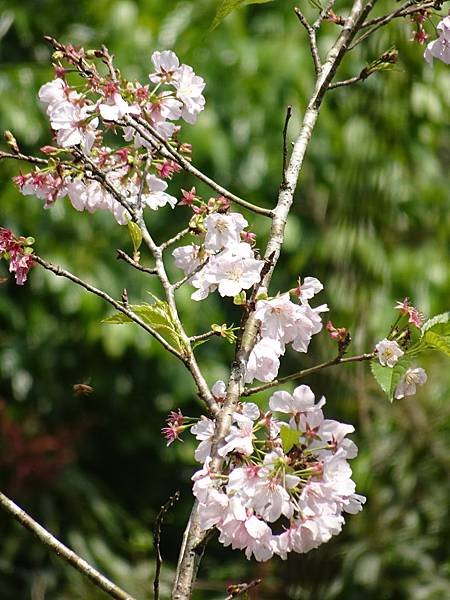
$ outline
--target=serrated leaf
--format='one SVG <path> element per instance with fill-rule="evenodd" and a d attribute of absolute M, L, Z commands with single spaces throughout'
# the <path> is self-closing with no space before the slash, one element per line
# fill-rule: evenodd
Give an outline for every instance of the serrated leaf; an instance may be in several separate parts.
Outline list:
<path fill-rule="evenodd" d="M 139 227 L 136 223 L 132 221 L 128 221 L 128 227 L 132 241 L 135 255 L 138 251 L 142 243 L 142 233 Z"/>
<path fill-rule="evenodd" d="M 180 336 L 170 314 L 168 303 L 158 299 L 152 304 L 131 305 L 129 308 L 133 312 L 144 322 L 158 332 L 175 348 L 182 353 L 183 350 L 183 344 Z M 134 322 L 130 317 L 119 312 L 101 321 L 106 324 L 126 324 Z"/>
<path fill-rule="evenodd" d="M 450 357 L 450 312 L 445 313 L 439 314 L 425 322 L 421 329 L 422 338 L 407 351 L 409 357 L 415 356 L 428 349 L 438 350 L 439 351 Z"/>
<path fill-rule="evenodd" d="M 433 326 L 425 332 L 423 338 L 427 346 L 439 351 L 450 357 L 450 323 L 439 323 Z"/>
<path fill-rule="evenodd" d="M 377 382 L 388 397 L 390 402 L 393 402 L 395 390 L 401 378 L 403 377 L 411 362 L 409 356 L 406 355 L 397 362 L 393 368 L 382 366 L 379 362 L 375 360 L 371 362 L 371 370 L 374 377 Z"/>
<path fill-rule="evenodd" d="M 210 28 L 210 31 L 214 30 L 231 12 L 241 6 L 253 4 L 260 4 L 269 2 L 274 0 L 221 0 L 216 12 L 213 22 Z"/>
<path fill-rule="evenodd" d="M 293 446 L 299 443 L 300 439 L 300 432 L 293 429 L 286 425 L 283 425 L 280 430 L 280 435 L 282 442 L 283 452 L 287 453 L 291 450 Z"/>
<path fill-rule="evenodd" d="M 449 323 L 450 321 L 450 311 L 447 312 L 443 313 L 442 313 L 435 316 L 427 320 L 423 325 L 421 329 L 422 335 L 423 336 L 427 330 L 431 329 L 434 325 L 444 323 Z"/>

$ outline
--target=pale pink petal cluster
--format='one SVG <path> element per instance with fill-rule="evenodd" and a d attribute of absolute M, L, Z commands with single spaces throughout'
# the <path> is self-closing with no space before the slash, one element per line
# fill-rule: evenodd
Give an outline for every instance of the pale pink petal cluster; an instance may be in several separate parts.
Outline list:
<path fill-rule="evenodd" d="M 434 58 L 436 58 L 449 65 L 450 65 L 450 14 L 440 21 L 436 28 L 438 34 L 438 38 L 428 44 L 424 54 L 425 60 L 430 64 L 432 64 Z"/>
<path fill-rule="evenodd" d="M 403 356 L 404 352 L 396 341 L 390 340 L 385 338 L 376 344 L 375 348 L 377 353 L 378 359 L 381 365 L 393 368 L 401 356 Z"/>
<path fill-rule="evenodd" d="M 408 368 L 398 384 L 395 390 L 394 397 L 397 399 L 401 399 L 407 396 L 410 396 L 415 394 L 418 386 L 421 386 L 425 384 L 428 378 L 426 373 L 423 368 L 418 367 L 416 368 Z"/>
<path fill-rule="evenodd" d="M 225 467 L 218 478 L 210 469 L 210 456 L 206 456 L 203 468 L 193 475 L 193 491 L 199 503 L 200 524 L 204 530 L 215 526 L 219 531 L 219 542 L 244 551 L 248 559 L 253 556 L 259 561 L 267 560 L 276 554 L 285 559 L 289 552 L 305 553 L 325 542 L 340 532 L 344 523 L 344 513 L 356 513 L 361 509 L 366 499 L 356 493 L 348 460 L 356 456 L 357 448 L 346 436 L 354 431 L 352 426 L 324 418 L 322 409 L 325 403 L 323 398 L 316 404 L 314 394 L 307 386 L 298 386 L 292 394 L 277 392 L 270 399 L 270 409 L 290 415 L 290 422 L 284 422 L 273 438 L 266 415 L 261 418 L 259 409 L 241 404 L 238 413 L 233 414 L 234 424 L 219 453 L 225 460 Z M 211 439 L 214 422 L 203 418 L 191 429 L 202 440 L 200 446 Z M 292 430 L 296 442 L 283 449 L 283 427 Z M 255 451 L 255 439 L 260 440 Z"/>
<path fill-rule="evenodd" d="M 209 215 L 204 219 L 205 237 L 203 248 L 198 250 L 198 254 L 208 259 L 204 267 L 194 275 L 190 282 L 196 289 L 191 298 L 198 301 L 204 299 L 212 292 L 217 290 L 221 296 L 234 297 L 258 283 L 260 279 L 264 261 L 256 259 L 251 245 L 241 241 L 241 235 L 248 223 L 240 213 L 220 213 L 216 212 Z M 176 264 L 188 274 L 188 269 L 190 273 L 201 263 L 195 259 L 182 262 L 181 257 L 189 257 L 192 253 L 191 245 L 175 249 L 173 253 Z"/>

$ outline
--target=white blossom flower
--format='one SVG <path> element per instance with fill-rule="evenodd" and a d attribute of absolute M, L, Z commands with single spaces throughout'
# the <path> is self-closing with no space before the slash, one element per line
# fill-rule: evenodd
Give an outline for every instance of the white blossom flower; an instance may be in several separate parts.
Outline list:
<path fill-rule="evenodd" d="M 401 399 L 406 396 L 410 396 L 416 393 L 417 386 L 421 386 L 425 384 L 427 380 L 427 374 L 423 368 L 408 368 L 398 384 L 395 391 L 394 395 L 396 399 Z"/>
<path fill-rule="evenodd" d="M 189 275 L 201 264 L 203 260 L 201 257 L 201 247 L 195 244 L 189 244 L 191 245 L 182 246 L 177 248 L 171 253 L 174 258 L 176 266 L 184 271 L 185 275 Z"/>
<path fill-rule="evenodd" d="M 217 252 L 225 248 L 231 248 L 236 245 L 240 244 L 240 234 L 248 225 L 247 220 L 239 213 L 232 213 L 226 214 L 218 213 L 214 213 L 207 216 L 204 221 L 204 225 L 206 230 L 205 242 L 205 246 L 209 251 Z"/>
<path fill-rule="evenodd" d="M 91 118 L 93 107 L 75 105 L 68 101 L 64 101 L 56 105 L 50 113 L 50 118 L 51 126 L 57 133 L 57 141 L 60 146 L 65 147 L 69 147 L 80 144 L 85 151 L 89 154 L 95 139 L 95 130 L 98 125 L 98 118 Z"/>
<path fill-rule="evenodd" d="M 205 100 L 202 94 L 205 84 L 204 79 L 196 75 L 190 66 L 183 64 L 177 72 L 176 77 L 173 84 L 176 89 L 176 96 L 183 104 L 182 117 L 185 121 L 191 124 L 195 123 L 198 113 L 204 109 L 205 104 Z"/>
<path fill-rule="evenodd" d="M 277 376 L 279 368 L 280 362 L 279 358 L 283 351 L 281 344 L 277 340 L 270 338 L 262 338 L 253 348 L 247 363 L 245 379 L 245 383 L 252 383 L 254 379 L 265 382 L 272 381 Z"/>
<path fill-rule="evenodd" d="M 296 387 L 292 395 L 285 391 L 279 391 L 274 393 L 269 400 L 269 406 L 271 410 L 289 414 L 296 415 L 303 412 L 307 412 L 313 410 L 315 403 L 315 397 L 309 386 L 305 385 L 301 385 Z"/>
<path fill-rule="evenodd" d="M 130 106 L 117 91 L 107 97 L 104 102 L 103 102 L 98 105 L 98 109 L 102 118 L 107 121 L 117 121 L 123 118 L 127 114 L 140 114 L 140 109 L 136 106 Z"/>
<path fill-rule="evenodd" d="M 425 60 L 431 65 L 433 61 L 433 58 L 437 58 L 445 63 L 450 65 L 450 14 L 440 21 L 436 28 L 438 33 L 438 38 L 428 44 L 424 54 Z"/>
<path fill-rule="evenodd" d="M 154 83 L 171 83 L 176 78 L 180 78 L 180 64 L 177 56 L 173 51 L 167 50 L 169 51 L 155 51 L 152 55 L 151 59 L 155 69 L 155 72 L 149 75 L 149 79 Z"/>
<path fill-rule="evenodd" d="M 303 302 L 310 300 L 312 298 L 323 289 L 323 285 L 317 278 L 311 277 L 305 277 L 302 284 L 299 277 L 297 290 L 300 300 Z"/>
<path fill-rule="evenodd" d="M 260 280 L 260 275 L 264 262 L 253 258 L 253 253 L 249 244 L 241 243 L 233 247 L 211 257 L 205 268 L 203 275 L 206 282 L 210 285 L 217 285 L 220 295 L 234 297 L 243 290 L 247 290 Z"/>
<path fill-rule="evenodd" d="M 174 197 L 163 191 L 168 187 L 168 183 L 151 174 L 148 174 L 145 181 L 148 188 L 148 191 L 141 195 L 141 202 L 153 210 L 155 210 L 168 204 L 173 208 L 174 208 L 178 200 Z"/>
<path fill-rule="evenodd" d="M 398 360 L 404 353 L 396 341 L 391 341 L 386 339 L 386 338 L 376 344 L 375 348 L 377 352 L 378 360 L 382 366 L 387 366 L 391 368 L 396 364 Z"/>

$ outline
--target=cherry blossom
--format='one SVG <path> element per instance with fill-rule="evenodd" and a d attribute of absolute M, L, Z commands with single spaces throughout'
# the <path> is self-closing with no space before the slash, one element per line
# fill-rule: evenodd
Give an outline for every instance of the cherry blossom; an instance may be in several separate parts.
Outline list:
<path fill-rule="evenodd" d="M 198 114 L 204 109 L 205 103 L 205 99 L 202 94 L 205 84 L 204 79 L 195 74 L 191 66 L 182 64 L 177 74 L 173 84 L 176 89 L 176 96 L 183 103 L 182 116 L 185 121 L 191 124 L 195 123 Z"/>
<path fill-rule="evenodd" d="M 396 341 L 392 341 L 385 338 L 381 341 L 375 346 L 380 364 L 383 366 L 387 366 L 391 368 L 396 364 L 398 360 L 404 353 Z"/>
<path fill-rule="evenodd" d="M 245 383 L 252 383 L 254 379 L 265 382 L 272 381 L 277 376 L 280 364 L 279 358 L 283 353 L 283 349 L 281 345 L 277 340 L 270 338 L 263 338 L 256 343 L 248 359 L 245 378 Z"/>
<path fill-rule="evenodd" d="M 227 214 L 217 213 L 213 213 L 204 219 L 204 226 L 206 230 L 205 243 L 205 248 L 211 251 L 217 252 L 225 248 L 232 248 L 240 243 L 240 234 L 248 225 L 247 220 L 239 213 L 231 213 Z"/>
<path fill-rule="evenodd" d="M 417 386 L 421 386 L 425 384 L 427 380 L 427 375 L 424 369 L 419 367 L 420 368 L 408 368 L 398 384 L 395 391 L 394 396 L 397 399 L 401 399 L 406 396 L 410 396 L 416 393 Z"/>
<path fill-rule="evenodd" d="M 440 21 L 436 28 L 438 34 L 438 38 L 428 44 L 424 54 L 425 60 L 431 65 L 435 57 L 445 63 L 450 65 L 450 15 Z"/>
<path fill-rule="evenodd" d="M 180 66 L 179 59 L 173 51 L 167 50 L 169 51 L 155 51 L 152 55 L 151 59 L 155 69 L 155 72 L 149 75 L 149 79 L 154 83 L 171 83 L 175 79 L 180 77 Z"/>

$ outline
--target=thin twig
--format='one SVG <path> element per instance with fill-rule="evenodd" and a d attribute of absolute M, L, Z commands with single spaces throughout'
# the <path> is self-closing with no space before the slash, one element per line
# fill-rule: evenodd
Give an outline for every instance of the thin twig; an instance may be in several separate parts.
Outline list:
<path fill-rule="evenodd" d="M 320 13 L 318 17 L 312 26 L 313 30 L 317 31 L 320 27 L 324 19 L 326 19 L 334 5 L 336 0 L 328 0 L 328 1 Z"/>
<path fill-rule="evenodd" d="M 294 11 L 298 19 L 305 29 L 308 35 L 311 54 L 313 59 L 314 67 L 317 76 L 321 72 L 322 66 L 320 57 L 317 45 L 316 34 L 316 30 L 309 23 L 306 18 L 298 7 L 294 7 Z"/>
<path fill-rule="evenodd" d="M 172 285 L 173 290 L 176 290 L 189 281 L 198 273 L 199 273 L 208 262 L 209 260 L 209 256 L 207 259 L 200 264 L 190 273 L 189 273 L 184 277 L 180 280 L 176 282 Z"/>
<path fill-rule="evenodd" d="M 349 48 L 348 50 L 351 51 L 381 27 L 388 24 L 393 19 L 410 15 L 430 7 L 434 6 L 434 2 L 426 2 L 420 5 L 414 2 L 414 0 L 408 0 L 405 4 L 390 13 L 367 22 L 362 25 L 362 28 L 372 27 L 370 29 L 356 39 Z"/>
<path fill-rule="evenodd" d="M 189 340 L 190 338 L 191 343 L 195 343 L 194 344 L 199 342 L 208 340 L 210 338 L 215 336 L 219 336 L 220 337 L 221 335 L 220 331 L 209 330 L 208 332 L 190 337 Z"/>
<path fill-rule="evenodd" d="M 160 244 L 160 249 L 163 251 L 167 249 L 167 248 L 181 240 L 184 237 L 190 233 L 191 233 L 191 228 L 187 227 L 168 240 Z"/>
<path fill-rule="evenodd" d="M 100 289 L 94 287 L 68 271 L 61 268 L 46 261 L 37 255 L 33 255 L 33 260 L 47 270 L 52 272 L 56 275 L 66 278 L 101 298 L 113 306 L 117 310 L 127 316 L 161 343 L 163 347 L 185 363 L 185 357 L 168 343 L 160 334 L 151 327 L 132 311 Z"/>
<path fill-rule="evenodd" d="M 287 135 L 289 122 L 291 118 L 292 114 L 292 106 L 288 105 L 286 113 L 283 131 L 283 164 L 282 181 L 282 185 L 286 185 L 286 173 L 288 161 L 288 142 Z"/>
<path fill-rule="evenodd" d="M 35 535 L 40 541 L 82 574 L 87 577 L 99 588 L 108 594 L 109 596 L 118 600 L 134 600 L 134 598 L 105 577 L 87 562 L 62 543 L 9 498 L 0 492 L 0 506 L 13 517 L 16 521 Z"/>
<path fill-rule="evenodd" d="M 302 370 L 264 384 L 250 388 L 245 389 L 241 395 L 246 397 L 281 385 L 289 381 L 300 379 L 317 372 L 323 369 L 334 365 L 365 361 L 370 360 L 375 356 L 373 352 L 349 357 L 337 357 L 328 361 L 319 364 L 307 369 Z"/>
<path fill-rule="evenodd" d="M 166 514 L 179 499 L 180 497 L 180 492 L 178 491 L 171 496 L 161 508 L 157 517 L 154 532 L 154 546 L 156 563 L 155 574 L 153 585 L 154 593 L 154 600 L 159 600 L 159 582 L 162 563 L 162 558 L 160 550 L 161 531 L 163 520 Z"/>
<path fill-rule="evenodd" d="M 41 158 L 20 153 L 16 154 L 17 153 L 11 153 L 0 151 L 0 160 L 5 159 L 11 159 L 25 161 L 33 164 L 37 164 L 48 165 L 48 160 Z"/>
<path fill-rule="evenodd" d="M 117 259 L 123 260 L 132 266 L 136 269 L 143 272 L 154 275 L 157 274 L 156 268 L 152 268 L 146 267 L 134 260 L 127 254 L 123 251 L 121 249 L 117 249 Z"/>
<path fill-rule="evenodd" d="M 134 129 L 147 141 L 160 152 L 161 155 L 174 160 L 186 171 L 190 173 L 223 196 L 249 210 L 257 214 L 269 217 L 271 218 L 273 214 L 271 210 L 257 206 L 237 196 L 210 178 L 190 163 L 182 154 L 177 151 L 148 123 L 140 117 L 133 118 L 127 114 L 123 120 Z M 156 144 L 155 140 L 160 143 Z"/>
<path fill-rule="evenodd" d="M 263 579 L 259 578 L 248 583 L 238 584 L 229 586 L 227 590 L 229 593 L 225 599 L 226 600 L 233 600 L 238 597 L 246 593 L 251 589 L 255 587 L 261 583 Z"/>

